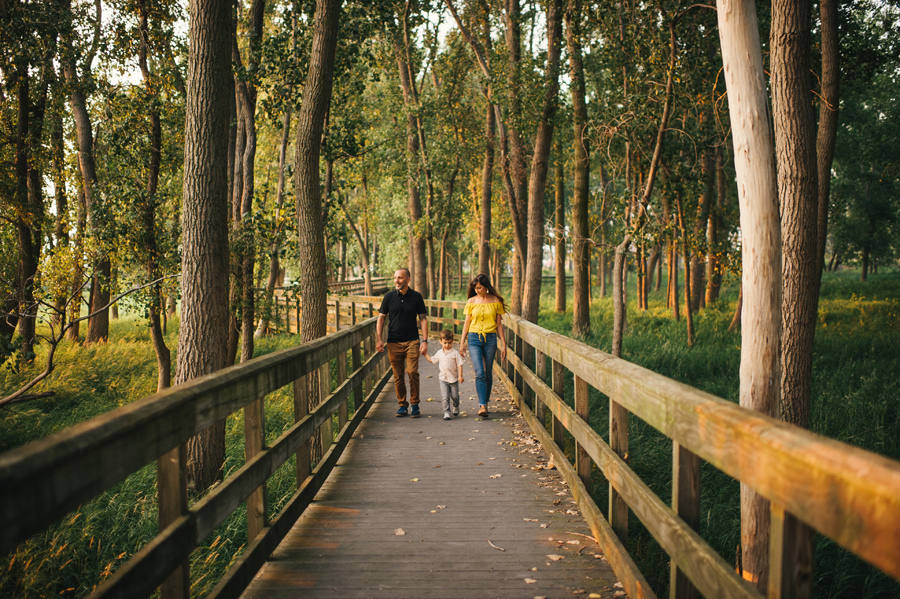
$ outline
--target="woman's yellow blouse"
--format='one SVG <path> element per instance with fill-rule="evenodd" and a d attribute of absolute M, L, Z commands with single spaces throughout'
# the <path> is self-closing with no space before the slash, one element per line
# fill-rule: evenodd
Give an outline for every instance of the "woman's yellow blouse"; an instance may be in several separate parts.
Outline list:
<path fill-rule="evenodd" d="M 465 306 L 464 313 L 471 316 L 468 332 L 480 334 L 497 333 L 497 315 L 506 313 L 502 302 L 497 301 L 492 303 L 481 303 L 467 302 Z"/>

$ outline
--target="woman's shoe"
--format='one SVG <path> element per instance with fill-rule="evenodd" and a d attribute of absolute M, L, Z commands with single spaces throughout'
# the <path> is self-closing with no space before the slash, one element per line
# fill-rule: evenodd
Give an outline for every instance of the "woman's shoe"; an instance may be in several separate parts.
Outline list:
<path fill-rule="evenodd" d="M 489 416 L 488 410 L 486 405 L 481 405 L 480 407 L 477 415 L 482 418 L 488 418 Z"/>

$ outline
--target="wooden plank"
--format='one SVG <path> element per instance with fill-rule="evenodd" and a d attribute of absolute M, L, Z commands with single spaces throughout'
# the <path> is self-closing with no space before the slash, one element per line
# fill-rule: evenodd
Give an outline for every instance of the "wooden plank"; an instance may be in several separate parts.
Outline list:
<path fill-rule="evenodd" d="M 589 407 L 588 386 L 585 381 L 575 376 L 574 385 L 574 407 L 576 415 L 589 424 Z M 580 479 L 584 485 L 589 494 L 592 488 L 591 479 L 591 472 L 592 462 L 586 450 L 580 444 L 576 443 L 576 464 L 575 469 Z"/>
<path fill-rule="evenodd" d="M 323 457 L 312 473 L 289 501 L 272 523 L 256 541 L 250 544 L 246 550 L 214 588 L 207 599 L 237 599 L 246 588 L 274 550 L 281 542 L 303 512 L 313 500 L 327 478 L 350 439 L 389 379 L 387 372 L 356 412 L 333 446 Z M 375 364 L 381 360 L 374 360 Z"/>
<path fill-rule="evenodd" d="M 806 431 L 708 394 L 560 335 L 546 331 L 513 315 L 503 320 L 536 347 L 649 424 L 730 476 L 743 482 L 790 513 L 797 514 L 806 523 L 893 577 L 900 580 L 900 553 L 896 541 L 900 536 L 900 464 L 883 457 Z"/>
<path fill-rule="evenodd" d="M 544 448 L 550 453 L 558 471 L 562 474 L 596 540 L 603 550 L 613 570 L 622 583 L 624 590 L 631 599 L 655 599 L 656 596 L 625 547 L 618 538 L 603 516 L 587 489 L 568 460 L 563 449 L 542 426 L 539 426 L 530 410 L 519 401 L 517 391 L 508 377 L 498 368 L 500 377 L 516 400 L 524 417 Z M 564 403 L 558 395 L 555 402 L 558 406 Z M 547 395 L 543 395 L 542 403 L 547 399 Z"/>
<path fill-rule="evenodd" d="M 337 335 L 260 357 L 168 389 L 40 440 L 0 455 L 0 552 L 5 552 L 66 513 L 187 440 L 247 404 L 293 381 L 373 332 L 376 321 L 370 320 Z"/>
<path fill-rule="evenodd" d="M 672 507 L 674 512 L 689 526 L 695 531 L 699 530 L 700 520 L 700 461 L 695 454 L 673 442 L 673 476 Z M 698 593 L 696 588 L 678 567 L 673 560 L 670 567 L 670 599 L 696 599 Z"/>
<path fill-rule="evenodd" d="M 526 369 L 513 357 L 514 365 L 522 374 L 527 384 L 531 385 L 572 435 L 578 443 L 582 445 L 606 477 L 662 547 L 697 587 L 705 597 L 759 599 L 763 596 L 750 584 L 737 576 L 729 565 L 693 530 L 688 526 L 666 505 L 662 502 L 593 429 L 531 372 Z"/>
<path fill-rule="evenodd" d="M 771 504 L 771 512 L 768 599 L 810 599 L 813 595 L 813 557 L 814 551 L 812 530 L 777 504 Z"/>

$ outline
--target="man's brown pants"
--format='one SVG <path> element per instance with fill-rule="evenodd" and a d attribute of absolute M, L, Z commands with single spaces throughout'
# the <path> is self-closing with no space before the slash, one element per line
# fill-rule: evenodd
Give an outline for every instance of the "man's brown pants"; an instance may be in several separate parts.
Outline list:
<path fill-rule="evenodd" d="M 419 352 L 419 340 L 404 342 L 393 342 L 385 344 L 394 376 L 396 393 L 399 405 L 406 408 L 410 404 L 417 405 L 420 401 L 419 392 L 420 384 L 418 368 Z M 407 392 L 405 378 L 406 373 L 409 377 L 409 403 L 406 398 Z"/>

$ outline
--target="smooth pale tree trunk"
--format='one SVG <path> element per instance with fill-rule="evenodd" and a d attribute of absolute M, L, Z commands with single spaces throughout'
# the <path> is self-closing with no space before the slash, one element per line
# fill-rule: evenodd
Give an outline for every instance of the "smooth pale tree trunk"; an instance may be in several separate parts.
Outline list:
<path fill-rule="evenodd" d="M 740 379 L 740 405 L 778 418 L 781 371 L 780 354 L 781 322 L 781 239 L 772 135 L 768 120 L 767 97 L 755 3 L 751 0 L 717 0 L 717 14 L 725 80 L 727 88 L 740 207 L 740 222 L 743 235 L 742 252 L 742 275 L 743 297 Z M 741 521 L 742 569 L 745 577 L 753 582 L 763 593 L 767 590 L 770 516 L 769 502 L 742 483 L 741 488 Z"/>
<path fill-rule="evenodd" d="M 231 37 L 233 33 L 230 4 L 216 0 L 195 0 L 189 4 L 190 16 L 189 37 L 191 48 L 188 61 L 183 202 L 182 265 L 182 312 L 177 355 L 176 384 L 217 371 L 226 365 L 226 351 L 228 312 L 228 279 L 222 275 L 228 271 L 228 182 L 227 163 L 230 96 L 234 90 L 231 72 Z M 225 427 L 223 420 L 188 441 L 186 472 L 189 483 L 197 492 L 206 489 L 220 477 L 225 453 Z"/>
<path fill-rule="evenodd" d="M 586 131 L 588 122 L 585 79 L 582 56 L 582 0 L 569 0 L 565 14 L 567 54 L 569 58 L 569 69 L 574 133 L 573 146 L 573 190 L 572 209 L 573 247 L 573 317 L 572 334 L 577 337 L 587 335 L 591 332 L 590 311 L 590 250 L 588 214 L 590 187 L 590 138 Z"/>
<path fill-rule="evenodd" d="M 564 159 L 561 153 L 561 149 L 558 145 L 555 166 L 555 175 L 554 196 L 555 200 L 554 213 L 554 237 L 556 258 L 555 263 L 556 267 L 555 280 L 555 312 L 560 313 L 566 313 L 566 273 L 565 269 L 566 253 L 565 214 L 565 202 Z"/>
<path fill-rule="evenodd" d="M 562 0 L 550 0 L 547 11 L 548 47 L 544 86 L 545 90 L 542 111 L 534 146 L 528 192 L 528 249 L 522 311 L 522 317 L 531 322 L 537 322 L 542 278 L 544 232 L 544 198 L 554 126 L 553 122 L 558 105 L 559 78 L 563 13 L 562 8 Z"/>

